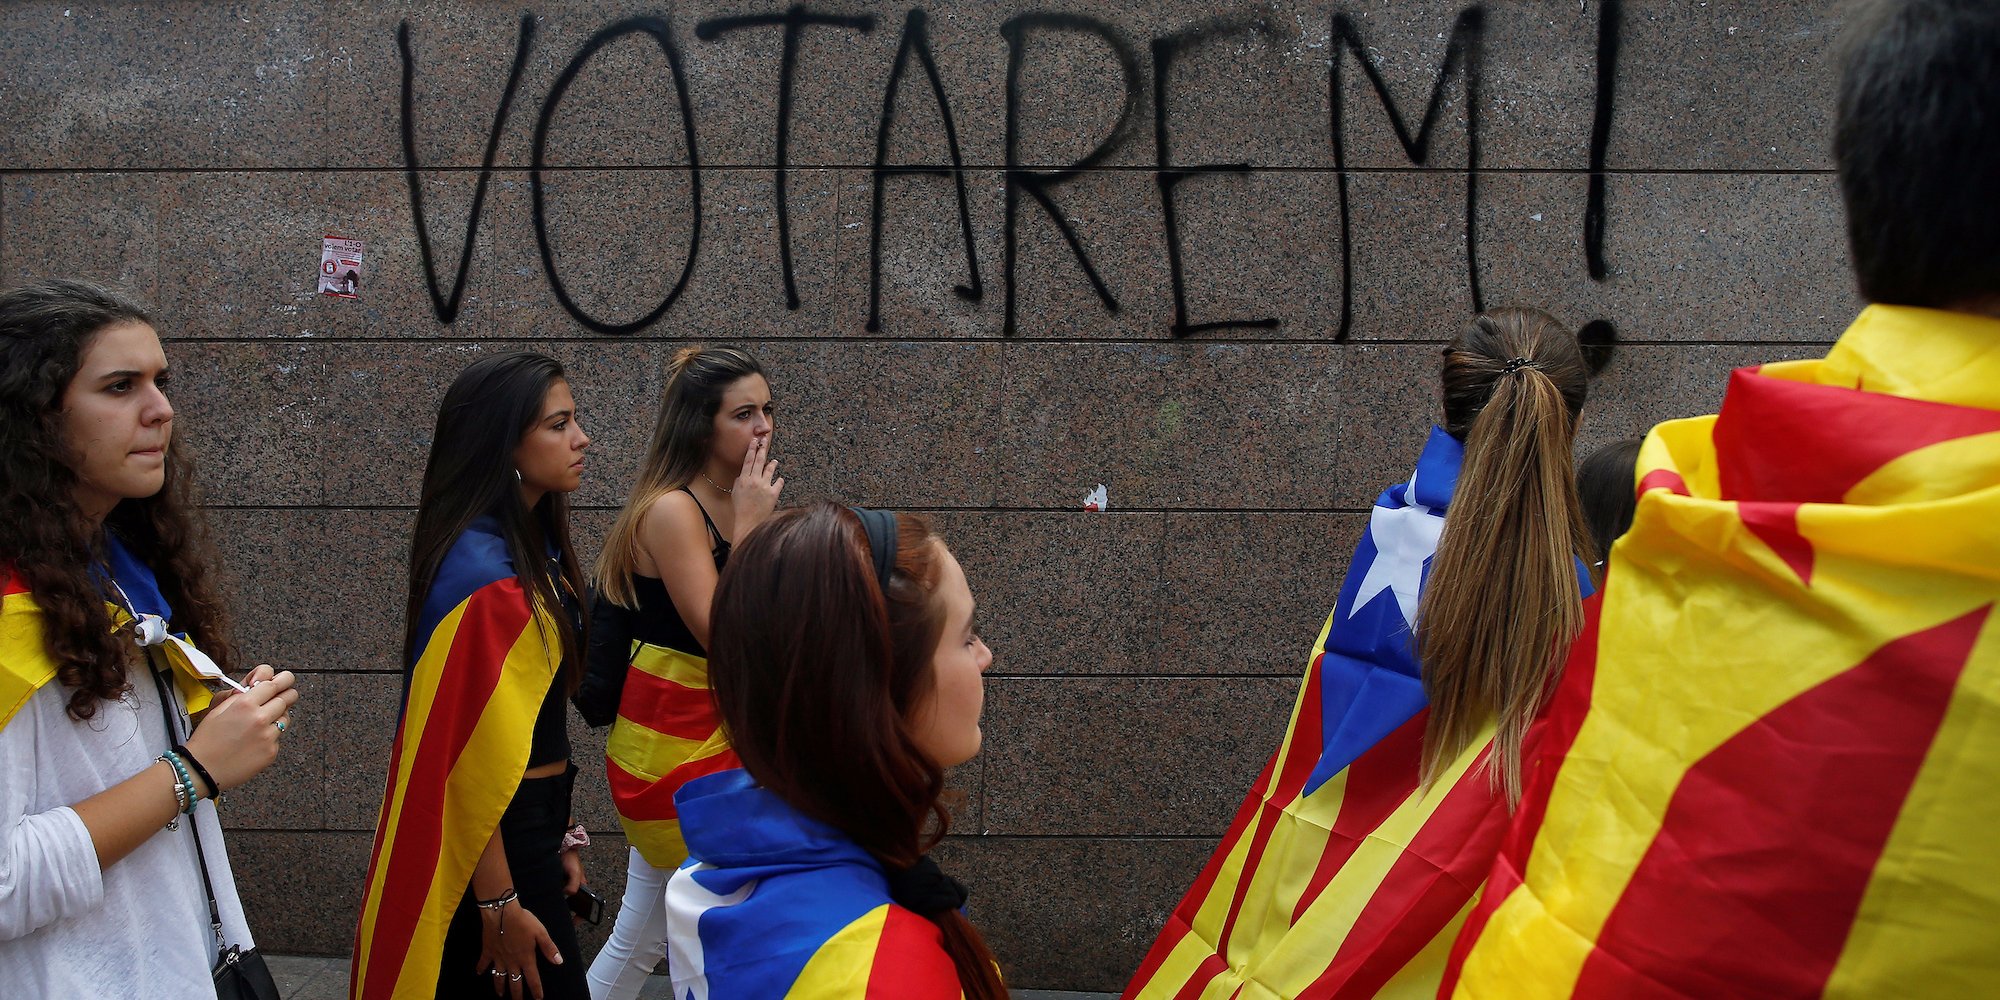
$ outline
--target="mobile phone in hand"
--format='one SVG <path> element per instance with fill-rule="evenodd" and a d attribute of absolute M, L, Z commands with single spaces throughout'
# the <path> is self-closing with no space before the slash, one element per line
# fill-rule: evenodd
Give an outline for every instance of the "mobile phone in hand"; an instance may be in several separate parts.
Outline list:
<path fill-rule="evenodd" d="M 568 905 L 574 917 L 593 926 L 600 924 L 603 914 L 604 904 L 602 899 L 587 886 L 583 886 L 575 893 L 568 896 Z"/>

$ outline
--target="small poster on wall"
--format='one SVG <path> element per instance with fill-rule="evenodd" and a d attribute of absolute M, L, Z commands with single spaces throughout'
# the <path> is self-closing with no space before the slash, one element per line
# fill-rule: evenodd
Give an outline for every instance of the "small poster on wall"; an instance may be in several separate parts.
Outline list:
<path fill-rule="evenodd" d="M 363 272 L 364 241 L 328 234 L 323 239 L 318 285 L 319 294 L 352 299 L 358 297 L 358 288 Z"/>

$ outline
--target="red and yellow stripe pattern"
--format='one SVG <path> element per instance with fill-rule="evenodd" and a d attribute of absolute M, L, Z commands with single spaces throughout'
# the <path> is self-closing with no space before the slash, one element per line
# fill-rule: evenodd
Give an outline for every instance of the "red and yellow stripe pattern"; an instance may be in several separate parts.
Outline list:
<path fill-rule="evenodd" d="M 42 609 L 20 577 L 0 567 L 0 727 L 4 727 L 39 689 L 57 678 L 58 666 L 47 650 Z M 174 668 L 172 675 L 184 706 L 191 714 L 203 711 L 210 706 L 213 695 L 185 656 L 170 646 L 156 647 Z M 114 631 L 128 628 L 132 616 L 117 603 L 107 602 L 106 607 Z"/>
<path fill-rule="evenodd" d="M 448 608 L 434 623 L 410 673 L 402 721 L 392 751 L 388 783 L 379 817 L 352 962 L 350 997 L 371 999 L 435 997 L 444 938 L 454 912 L 468 888 L 474 866 L 520 783 L 530 751 L 534 720 L 559 666 L 560 646 L 553 623 L 538 620 L 495 535 L 478 537 L 478 524 L 447 558 L 425 609 Z"/>
<path fill-rule="evenodd" d="M 47 650 L 43 634 L 42 611 L 22 579 L 0 566 L 0 726 L 4 726 L 39 689 L 57 676 L 57 665 Z"/>
<path fill-rule="evenodd" d="M 740 766 L 725 737 L 708 687 L 706 659 L 678 650 L 635 641 L 617 717 L 607 743 L 608 783 L 628 841 L 654 867 L 675 868 L 688 856 L 673 796 L 683 784 L 697 777 Z"/>
<path fill-rule="evenodd" d="M 1426 710 L 1416 714 L 1317 789 L 1301 795 L 1322 747 L 1319 713 L 1322 655 L 1310 667 L 1284 742 L 1250 791 L 1217 850 L 1169 921 L 1125 994 L 1128 1000 L 1209 1000 L 1432 995 L 1441 979 L 1447 951 L 1506 828 L 1506 806 L 1494 793 L 1482 766 L 1491 737 L 1467 749 L 1427 791 L 1416 787 Z"/>
<path fill-rule="evenodd" d="M 1445 991 L 1462 997 L 1967 996 L 1989 993 L 2000 974 L 2000 796 L 2000 529 L 2000 321 L 1919 309 L 1870 306 L 1825 359 L 1737 371 L 1718 415 L 1659 425 L 1642 448 L 1636 522 L 1612 550 L 1605 589 L 1553 703 L 1522 809 L 1453 954 Z"/>

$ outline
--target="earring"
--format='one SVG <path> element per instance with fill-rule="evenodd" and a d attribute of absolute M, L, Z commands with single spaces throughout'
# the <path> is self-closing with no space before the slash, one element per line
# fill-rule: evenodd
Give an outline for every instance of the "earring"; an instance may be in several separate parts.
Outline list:
<path fill-rule="evenodd" d="M 524 480 L 522 474 L 517 467 L 514 472 L 517 482 L 523 482 Z"/>

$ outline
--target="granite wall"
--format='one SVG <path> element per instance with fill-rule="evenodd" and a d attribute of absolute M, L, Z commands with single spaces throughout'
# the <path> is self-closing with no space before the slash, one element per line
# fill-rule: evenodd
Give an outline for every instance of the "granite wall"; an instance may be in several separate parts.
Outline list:
<path fill-rule="evenodd" d="M 599 459 L 581 495 L 580 541 L 592 552 L 635 466 L 670 352 L 689 339 L 751 342 L 773 373 L 788 502 L 824 497 L 936 513 L 968 567 L 994 649 L 983 756 L 958 775 L 967 797 L 947 859 L 976 889 L 974 908 L 1017 986 L 1114 990 L 1133 967 L 1280 735 L 1304 660 L 1374 494 L 1405 473 L 1430 420 L 1436 347 L 1479 304 L 1538 303 L 1616 349 L 1594 387 L 1582 447 L 1713 406 L 1731 366 L 1821 352 L 1854 310 L 1828 148 L 1834 16 L 1829 0 L 1153 3 L 868 5 L 830 0 L 806 9 L 721 1 L 492 3 L 162 2 L 123 5 L 11 2 L 0 8 L 0 266 L 7 282 L 67 272 L 122 282 L 155 304 L 180 385 L 176 398 L 234 582 L 246 651 L 304 673 L 300 727 L 276 771 L 231 801 L 232 853 L 260 940 L 269 950 L 335 953 L 347 948 L 399 694 L 395 650 L 406 535 L 437 396 L 475 354 L 532 346 L 568 364 Z M 599 836 L 593 880 L 616 896 L 624 860 L 599 768 L 586 765 L 578 809 Z M 358 300 L 315 294 L 320 237 L 331 232 L 367 241 Z M 598 760 L 602 736 L 577 729 L 578 758 Z M 1111 512 L 1077 509 L 1102 481 Z"/>

